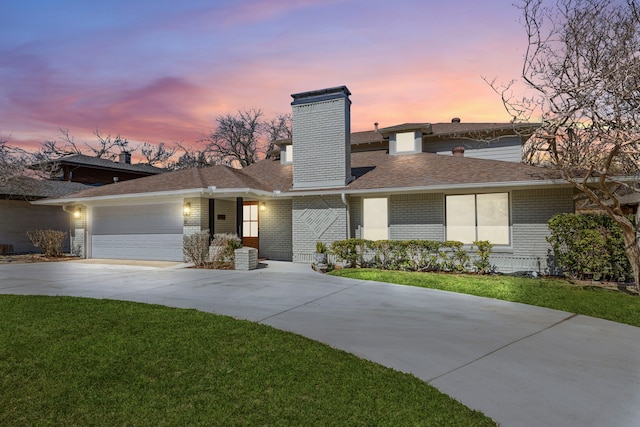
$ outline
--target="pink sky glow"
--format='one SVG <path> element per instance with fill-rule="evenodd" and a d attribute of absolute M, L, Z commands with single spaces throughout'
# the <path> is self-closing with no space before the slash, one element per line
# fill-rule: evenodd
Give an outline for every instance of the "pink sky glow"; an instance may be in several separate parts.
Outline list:
<path fill-rule="evenodd" d="M 43 141 L 59 139 L 59 128 L 68 129 L 78 142 L 95 140 L 92 133 L 97 127 L 103 135 L 120 135 L 134 143 L 181 142 L 191 146 L 205 132 L 214 128 L 216 116 L 259 107 L 268 119 L 290 111 L 290 94 L 345 84 L 352 92 L 352 131 L 369 130 L 378 121 L 382 127 L 407 122 L 445 122 L 456 116 L 467 122 L 509 120 L 498 97 L 482 79 L 483 75 L 505 81 L 518 77 L 526 40 L 519 19 L 519 10 L 508 0 L 479 2 L 472 0 L 431 1 L 265 0 L 220 1 L 198 0 L 179 2 L 154 0 L 97 2 L 73 1 L 24 0 L 4 2 L 0 8 L 0 135 L 14 145 L 37 149 Z"/>

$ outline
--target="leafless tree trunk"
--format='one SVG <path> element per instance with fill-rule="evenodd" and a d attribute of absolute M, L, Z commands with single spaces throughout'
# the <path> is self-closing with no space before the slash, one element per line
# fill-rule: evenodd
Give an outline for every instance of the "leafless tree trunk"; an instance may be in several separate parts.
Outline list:
<path fill-rule="evenodd" d="M 640 288 L 640 254 L 637 225 L 624 214 L 620 201 L 621 195 L 640 191 L 637 181 L 640 155 L 640 10 L 637 0 L 559 0 L 548 5 L 544 0 L 523 0 L 518 6 L 522 11 L 523 23 L 528 39 L 522 70 L 521 79 L 502 85 L 490 82 L 495 91 L 501 95 L 506 109 L 516 121 L 527 121 L 536 116 L 541 116 L 541 127 L 528 148 L 527 160 L 561 170 L 564 178 L 622 227 L 625 243 L 625 250 L 633 269 L 636 287 Z M 519 87 L 523 83 L 523 93 Z"/>

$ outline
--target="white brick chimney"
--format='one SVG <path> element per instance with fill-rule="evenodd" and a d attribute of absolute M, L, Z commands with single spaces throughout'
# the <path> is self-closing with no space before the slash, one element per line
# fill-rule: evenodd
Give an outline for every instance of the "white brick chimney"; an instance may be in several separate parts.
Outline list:
<path fill-rule="evenodd" d="M 290 95 L 294 98 L 292 104 L 293 133 L 292 144 L 294 148 L 293 153 L 293 189 L 311 189 L 344 187 L 351 181 L 350 112 L 350 92 L 346 86 L 335 87 Z"/>

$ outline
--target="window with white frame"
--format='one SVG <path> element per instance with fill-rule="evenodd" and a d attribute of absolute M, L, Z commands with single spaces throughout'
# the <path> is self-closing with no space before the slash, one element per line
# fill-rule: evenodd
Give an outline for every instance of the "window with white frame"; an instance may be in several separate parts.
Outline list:
<path fill-rule="evenodd" d="M 446 240 L 454 240 L 469 244 L 477 240 L 487 240 L 496 245 L 510 245 L 509 210 L 509 198 L 508 193 L 486 193 L 488 194 L 446 195 Z"/>
<path fill-rule="evenodd" d="M 388 219 L 387 198 L 363 198 L 363 227 L 362 238 L 370 240 L 388 240 Z"/>

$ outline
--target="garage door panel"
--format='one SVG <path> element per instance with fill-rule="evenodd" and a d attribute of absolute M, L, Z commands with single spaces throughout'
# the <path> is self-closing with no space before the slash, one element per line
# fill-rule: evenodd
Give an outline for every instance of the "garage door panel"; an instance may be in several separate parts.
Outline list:
<path fill-rule="evenodd" d="M 182 235 L 137 235 L 130 234 L 126 235 L 98 235 L 92 237 L 92 258 L 150 260 L 183 261 L 182 240 Z"/>
<path fill-rule="evenodd" d="M 182 233 L 183 221 L 182 208 L 181 204 L 171 203 L 173 204 L 162 204 L 131 206 L 111 206 L 94 208 L 92 213 L 93 221 L 93 229 L 92 234 L 97 235 L 136 234 L 177 234 Z"/>
<path fill-rule="evenodd" d="M 91 217 L 91 258 L 119 259 L 183 261 L 183 216 L 181 203 L 163 203 L 163 204 L 128 206 L 109 206 L 92 208 Z"/>

